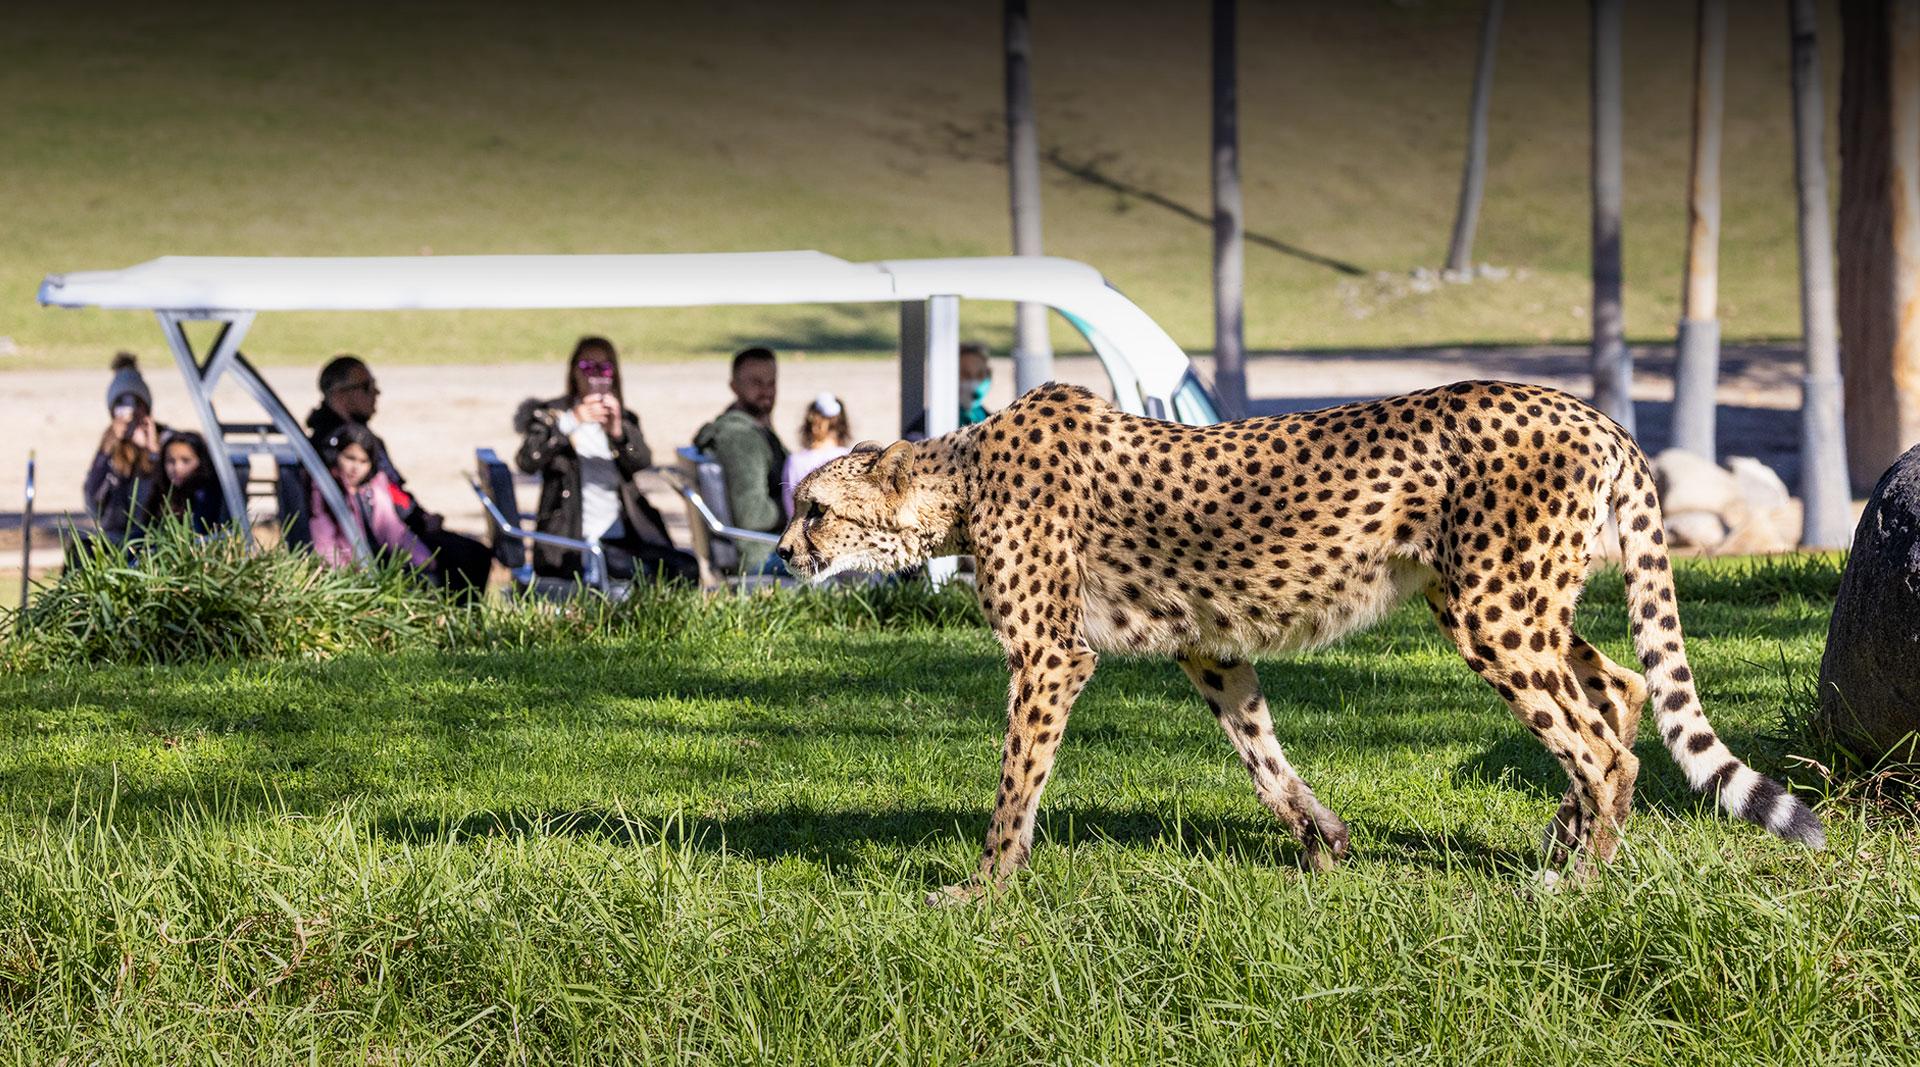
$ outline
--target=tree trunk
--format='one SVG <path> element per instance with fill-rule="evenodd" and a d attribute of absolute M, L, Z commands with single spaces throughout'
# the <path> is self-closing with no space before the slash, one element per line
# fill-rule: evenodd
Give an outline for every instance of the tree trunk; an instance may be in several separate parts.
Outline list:
<path fill-rule="evenodd" d="M 1678 327 L 1674 401 L 1672 416 L 1673 445 L 1709 459 L 1716 458 L 1716 416 L 1720 329 L 1717 317 L 1717 261 L 1720 220 L 1720 159 L 1727 7 L 1726 0 L 1699 0 L 1696 42 L 1692 156 L 1689 185 L 1688 242 L 1681 320 Z"/>
<path fill-rule="evenodd" d="M 1854 488 L 1865 491 L 1905 448 L 1920 440 L 1920 187 L 1920 10 L 1920 0 L 1843 0 L 1844 51 L 1840 119 L 1841 186 L 1839 221 L 1841 244 L 1839 315 L 1846 342 L 1844 352 L 1847 451 Z"/>
<path fill-rule="evenodd" d="M 1488 113 L 1498 34 L 1504 0 L 1488 0 L 1483 15 L 1479 52 L 1471 98 L 1467 151 L 1457 212 L 1446 262 L 1447 269 L 1456 272 L 1470 272 L 1472 268 L 1472 249 L 1484 188 L 1486 160 Z"/>
<path fill-rule="evenodd" d="M 1042 255 L 1042 239 L 1039 159 L 1030 68 L 1031 36 L 1026 0 L 1006 0 L 1004 9 L 1005 71 L 1008 142 L 1008 162 L 1014 255 Z M 1013 355 L 1015 394 L 1020 395 L 1052 378 L 1052 358 L 1046 305 L 1034 303 L 1016 304 L 1016 329 Z"/>
<path fill-rule="evenodd" d="M 1591 81 L 1592 149 L 1592 322 L 1591 361 L 1595 406 L 1631 433 L 1635 430 L 1631 399 L 1631 364 L 1624 340 L 1622 293 L 1621 217 L 1622 213 L 1621 84 L 1621 0 L 1592 0 L 1592 58 Z"/>
<path fill-rule="evenodd" d="M 1244 418 L 1247 408 L 1247 383 L 1245 374 L 1243 308 L 1244 284 L 1244 224 L 1239 170 L 1235 36 L 1236 0 L 1214 0 L 1212 7 L 1212 77 L 1213 99 L 1212 146 L 1212 180 L 1214 220 L 1215 385 L 1224 418 Z"/>
<path fill-rule="evenodd" d="M 1802 315 L 1806 354 L 1801 432 L 1802 546 L 1818 548 L 1843 547 L 1851 540 L 1850 501 L 1841 413 L 1841 389 L 1835 302 L 1833 239 L 1829 221 L 1829 201 L 1816 13 L 1813 0 L 1787 0 L 1791 42 L 1792 91 L 1796 153 L 1795 173 L 1798 203 Z"/>

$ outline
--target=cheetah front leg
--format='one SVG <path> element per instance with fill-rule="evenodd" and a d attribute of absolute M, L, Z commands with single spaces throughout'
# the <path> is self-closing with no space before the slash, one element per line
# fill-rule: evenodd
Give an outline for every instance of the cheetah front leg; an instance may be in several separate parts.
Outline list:
<path fill-rule="evenodd" d="M 1319 871 L 1329 870 L 1349 852 L 1349 832 L 1344 822 L 1322 804 L 1288 762 L 1274 733 L 1270 712 L 1252 664 L 1239 661 L 1228 662 L 1201 656 L 1180 657 L 1179 664 L 1198 688 L 1235 747 L 1251 777 L 1257 797 L 1276 814 L 1302 844 L 1309 868 Z"/>
<path fill-rule="evenodd" d="M 1028 643 L 1011 648 L 1008 656 L 1013 667 L 1008 708 L 1008 727 L 1003 747 L 999 787 L 977 873 L 972 881 L 947 887 L 929 896 L 929 904 L 969 901 L 1004 882 L 1026 864 L 1031 848 L 1038 803 L 1073 705 L 1095 667 L 1098 658 L 1087 648 L 1069 649 Z"/>

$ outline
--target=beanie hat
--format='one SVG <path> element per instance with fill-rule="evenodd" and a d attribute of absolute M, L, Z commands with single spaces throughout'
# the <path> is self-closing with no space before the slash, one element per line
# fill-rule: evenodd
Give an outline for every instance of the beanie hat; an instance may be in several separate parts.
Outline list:
<path fill-rule="evenodd" d="M 106 395 L 107 406 L 110 412 L 122 399 L 131 397 L 141 402 L 148 410 L 152 411 L 152 397 L 149 389 L 137 366 L 137 358 L 126 351 L 116 354 L 110 365 L 115 372 L 109 384 Z"/>
<path fill-rule="evenodd" d="M 843 408 L 837 397 L 832 392 L 821 392 L 812 403 L 812 408 L 825 418 L 834 418 L 840 415 Z"/>

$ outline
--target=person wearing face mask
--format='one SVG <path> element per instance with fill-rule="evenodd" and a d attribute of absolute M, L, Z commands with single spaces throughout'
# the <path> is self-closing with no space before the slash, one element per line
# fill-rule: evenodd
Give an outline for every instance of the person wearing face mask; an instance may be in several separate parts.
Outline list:
<path fill-rule="evenodd" d="M 782 503 L 781 478 L 789 453 L 770 426 L 777 389 L 777 368 L 773 351 L 757 346 L 735 354 L 729 383 L 736 401 L 696 433 L 693 446 L 714 457 L 725 472 L 732 524 L 743 529 L 775 533 L 782 531 L 788 518 Z M 782 568 L 768 545 L 740 544 L 743 570 L 778 573 Z"/>
<path fill-rule="evenodd" d="M 959 350 L 960 402 L 959 426 L 971 426 L 984 421 L 990 413 L 984 405 L 991 383 L 992 375 L 988 347 L 983 343 L 974 341 L 962 344 Z"/>
<path fill-rule="evenodd" d="M 969 341 L 959 346 L 959 394 L 958 426 L 963 427 L 977 424 L 985 420 L 991 412 L 984 405 L 993 379 L 988 347 L 983 342 Z M 905 436 L 912 441 L 926 437 L 926 417 L 923 411 L 907 429 Z"/>

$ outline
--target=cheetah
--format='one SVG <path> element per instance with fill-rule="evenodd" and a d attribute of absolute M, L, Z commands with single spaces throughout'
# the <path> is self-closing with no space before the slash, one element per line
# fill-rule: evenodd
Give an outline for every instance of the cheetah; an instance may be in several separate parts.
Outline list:
<path fill-rule="evenodd" d="M 1684 652 L 1658 498 L 1646 456 L 1619 425 L 1574 397 L 1543 386 L 1477 381 L 1317 411 L 1195 427 L 1129 415 L 1080 387 L 1044 385 L 983 422 L 929 441 L 862 446 L 804 478 L 776 552 L 797 576 L 819 580 L 844 571 L 895 572 L 940 555 L 973 554 L 979 603 L 1005 653 L 1011 681 L 998 791 L 976 877 L 943 893 L 964 900 L 1000 884 L 1028 861 L 1037 806 L 1073 705 L 1103 652 L 1172 657 L 1198 688 L 1244 764 L 1258 798 L 1300 841 L 1308 868 L 1326 871 L 1350 851 L 1347 825 L 1320 802 L 1283 753 L 1250 656 L 1316 648 L 1370 625 L 1418 593 L 1460 655 L 1557 759 L 1571 782 L 1544 835 L 1545 877 L 1587 874 L 1614 855 L 1640 766 L 1632 750 L 1649 696 L 1661 738 L 1695 790 L 1714 792 L 1727 812 L 1815 849 L 1825 846 L 1823 825 L 1804 803 L 1733 756 L 1707 723 Z M 1611 513 L 1621 542 L 1633 640 L 1643 675 L 1612 661 L 1573 630 L 1574 611 Z"/>

